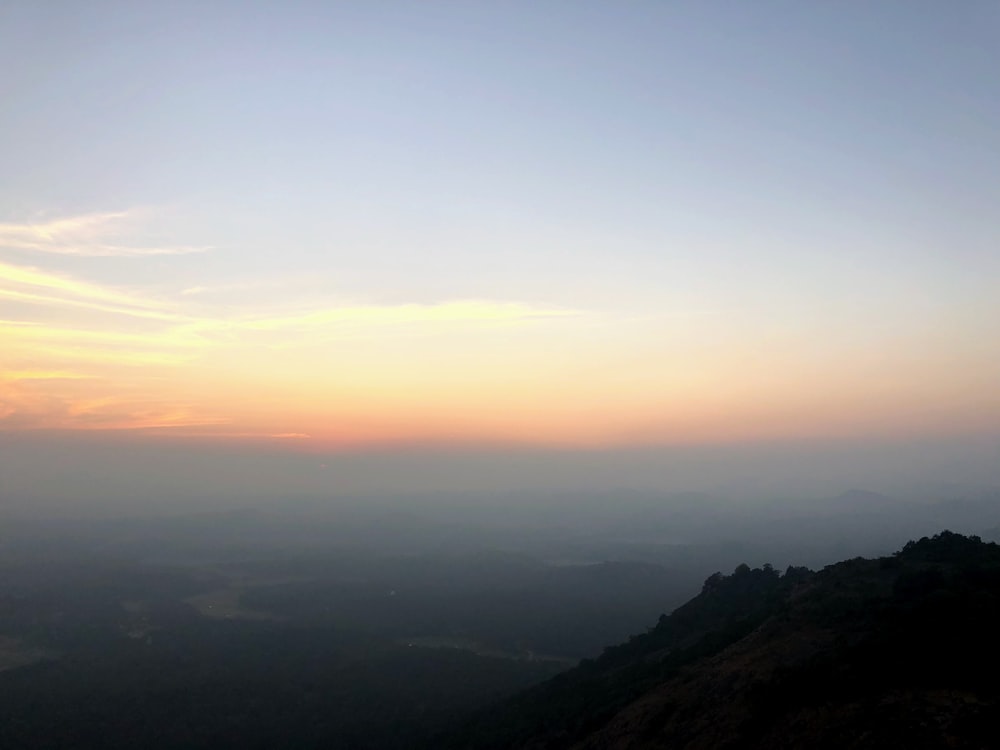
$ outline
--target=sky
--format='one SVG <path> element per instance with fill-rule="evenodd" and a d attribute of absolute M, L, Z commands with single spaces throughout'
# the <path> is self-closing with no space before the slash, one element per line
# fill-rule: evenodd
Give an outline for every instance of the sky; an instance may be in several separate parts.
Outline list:
<path fill-rule="evenodd" d="M 0 5 L 0 437 L 20 452 L 6 463 L 7 492 L 31 485 L 59 450 L 98 445 L 288 457 L 321 467 L 324 456 L 457 450 L 552 451 L 579 456 L 708 446 L 822 444 L 963 444 L 1000 437 L 1000 5 L 994 2 L 504 2 L 11 2 Z M 115 449 L 92 461 L 92 474 L 115 475 Z"/>

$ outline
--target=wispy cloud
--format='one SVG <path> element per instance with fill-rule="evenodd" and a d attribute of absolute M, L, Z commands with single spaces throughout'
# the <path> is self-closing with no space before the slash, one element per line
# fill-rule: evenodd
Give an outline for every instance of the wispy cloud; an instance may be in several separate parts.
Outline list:
<path fill-rule="evenodd" d="M 293 361 L 299 348 L 308 359 L 318 343 L 371 338 L 374 347 L 391 346 L 398 336 L 440 337 L 454 345 L 455 336 L 476 336 L 478 331 L 583 315 L 582 311 L 503 300 L 461 299 L 419 304 L 318 304 L 309 307 L 267 303 L 268 295 L 258 297 L 254 308 L 203 299 L 202 293 L 248 288 L 252 281 L 154 295 L 147 289 L 111 285 L 29 265 L 0 261 L 0 421 L 2 429 L 165 430 L 286 441 L 307 441 L 311 435 L 294 429 L 299 426 L 243 424 L 235 410 L 242 408 L 214 383 L 213 367 L 232 368 L 250 362 L 259 363 L 260 387 L 266 389 L 271 362 L 258 359 L 265 349 L 282 349 Z M 35 228 L 40 242 L 107 221 L 106 217 Z M 177 383 L 198 384 L 199 388 L 184 392 Z M 10 233 L 10 226 L 0 226 L 0 238 Z"/>
<path fill-rule="evenodd" d="M 18 266 L 0 262 L 0 280 L 16 288 L 0 288 L 0 297 L 24 302 L 48 305 L 81 307 L 137 317 L 167 320 L 183 320 L 183 316 L 168 311 L 164 303 L 110 288 L 43 271 L 34 267 Z"/>
<path fill-rule="evenodd" d="M 203 306 L 186 302 L 182 295 L 171 300 L 151 298 L 133 290 L 113 288 L 31 267 L 0 262 L 0 299 L 30 306 L 25 316 L 34 317 L 30 307 L 48 308 L 44 318 L 0 321 L 0 333 L 10 349 L 15 346 L 44 363 L 47 369 L 60 370 L 65 363 L 92 363 L 163 366 L 181 365 L 196 359 L 200 352 L 259 344 L 259 336 L 280 336 L 278 344 L 268 338 L 269 344 L 291 349 L 302 343 L 343 337 L 378 336 L 387 329 L 418 327 L 427 332 L 454 325 L 478 327 L 521 323 L 532 320 L 580 315 L 579 311 L 515 302 L 483 300 L 461 300 L 427 304 L 380 305 L 344 305 L 249 316 L 233 316 L 223 307 L 213 316 Z M 52 313 L 60 308 L 82 309 L 122 316 L 123 320 L 78 318 L 59 323 Z M 146 320 L 140 331 L 127 318 Z"/>
<path fill-rule="evenodd" d="M 95 257 L 130 257 L 164 255 L 179 255 L 202 252 L 211 248 L 180 245 L 147 244 L 123 240 L 135 212 L 116 212 L 95 213 L 40 222 L 14 223 L 0 223 L 0 248 L 60 255 Z"/>
<path fill-rule="evenodd" d="M 76 402 L 70 405 L 68 425 L 92 429 L 136 430 L 184 428 L 200 426 L 225 425 L 232 421 L 228 417 L 202 413 L 198 410 L 187 406 L 147 407 L 140 405 L 125 403 L 113 398 L 102 398 L 89 401 Z"/>
<path fill-rule="evenodd" d="M 0 319 L 0 326 L 12 328 L 18 327 L 21 328 L 29 328 L 41 326 L 42 324 L 36 321 L 13 320 L 9 319 Z"/>
<path fill-rule="evenodd" d="M 66 391 L 53 386 L 52 381 L 61 379 L 62 373 L 51 373 L 52 377 L 45 377 L 46 373 L 37 373 L 43 377 L 7 377 L 12 372 L 6 372 L 0 379 L 0 429 L 143 430 L 173 430 L 183 428 L 207 428 L 229 424 L 232 418 L 190 404 L 180 403 L 166 403 L 155 395 L 139 393 L 129 397 L 110 395 L 95 385 L 83 391 Z M 68 374 L 70 379 L 77 379 L 74 374 Z"/>
<path fill-rule="evenodd" d="M 150 349 L 183 349 L 209 346 L 210 342 L 204 338 L 192 333 L 185 327 L 178 327 L 156 332 L 133 333 L 113 330 L 98 330 L 50 325 L 19 325 L 6 321 L 0 321 L 0 335 L 12 342 L 17 341 L 29 341 L 35 343 L 49 343 L 91 346 L 110 346 L 133 349 L 145 348 Z"/>

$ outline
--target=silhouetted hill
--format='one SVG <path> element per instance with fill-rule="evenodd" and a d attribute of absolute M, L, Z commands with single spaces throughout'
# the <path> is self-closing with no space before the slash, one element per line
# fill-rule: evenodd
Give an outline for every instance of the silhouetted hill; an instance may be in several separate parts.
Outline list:
<path fill-rule="evenodd" d="M 711 575 L 700 594 L 643 633 L 485 713 L 437 746 L 471 748 L 690 748 L 995 748 L 994 718 L 1000 708 L 1000 546 L 947 532 L 908 544 L 891 558 L 847 560 L 819 571 L 739 567 L 730 575 Z"/>

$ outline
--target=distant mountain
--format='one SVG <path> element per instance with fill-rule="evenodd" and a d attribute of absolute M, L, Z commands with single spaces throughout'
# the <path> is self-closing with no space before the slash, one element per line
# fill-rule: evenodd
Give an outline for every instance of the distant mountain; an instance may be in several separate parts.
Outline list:
<path fill-rule="evenodd" d="M 817 572 L 792 567 L 782 574 L 768 566 L 752 569 L 743 564 L 730 575 L 715 574 L 707 579 L 700 594 L 645 632 L 477 717 L 461 731 L 439 742 L 436 747 L 598 750 L 660 748 L 697 749 L 996 748 L 995 720 L 1000 708 L 1000 546 L 948 532 L 909 543 L 892 557 L 847 560 Z"/>

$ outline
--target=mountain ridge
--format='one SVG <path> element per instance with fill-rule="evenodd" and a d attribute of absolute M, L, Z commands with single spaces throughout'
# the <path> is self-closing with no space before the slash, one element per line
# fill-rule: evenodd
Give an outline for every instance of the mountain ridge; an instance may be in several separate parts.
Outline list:
<path fill-rule="evenodd" d="M 716 572 L 705 581 L 701 593 L 644 632 L 484 713 L 439 747 L 556 749 L 761 748 L 990 747 L 989 717 L 1000 708 L 1000 651 L 993 633 L 1000 632 L 1000 546 L 947 531 L 909 543 L 891 557 L 846 560 L 816 571 L 791 566 L 782 574 L 770 567 L 738 566 L 728 577 Z"/>

